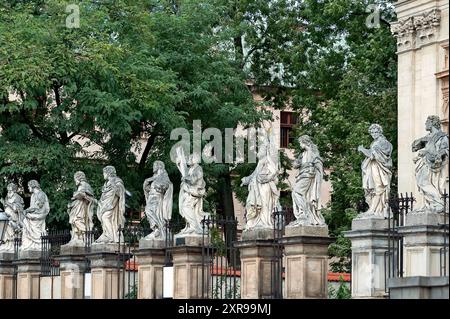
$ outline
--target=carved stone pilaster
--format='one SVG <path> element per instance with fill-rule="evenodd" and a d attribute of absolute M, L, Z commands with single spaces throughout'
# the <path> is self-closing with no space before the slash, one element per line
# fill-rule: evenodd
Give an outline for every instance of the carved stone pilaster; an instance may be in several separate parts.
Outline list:
<path fill-rule="evenodd" d="M 391 25 L 391 31 L 397 39 L 398 52 L 417 48 L 428 43 L 437 37 L 438 27 L 440 26 L 441 14 L 439 9 L 433 9 L 433 10 L 423 13 L 422 14 L 401 19 Z"/>
<path fill-rule="evenodd" d="M 440 10 L 434 9 L 430 11 L 414 17 L 414 26 L 417 33 L 417 43 L 420 45 L 428 43 L 431 40 L 436 37 L 437 30 L 440 25 L 441 17 Z"/>
<path fill-rule="evenodd" d="M 391 31 L 397 39 L 397 46 L 399 51 L 411 49 L 415 48 L 415 39 L 414 35 L 415 33 L 413 16 L 408 18 L 402 19 L 395 23 L 391 24 Z"/>

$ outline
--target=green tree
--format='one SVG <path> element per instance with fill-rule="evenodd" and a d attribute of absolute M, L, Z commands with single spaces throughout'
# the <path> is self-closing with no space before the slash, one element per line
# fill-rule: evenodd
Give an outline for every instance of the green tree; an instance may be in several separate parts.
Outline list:
<path fill-rule="evenodd" d="M 98 195 L 102 184 L 101 167 L 107 163 L 114 165 L 133 195 L 128 201 L 131 210 L 139 210 L 143 201 L 142 182 L 151 171 L 151 164 L 156 157 L 166 162 L 174 184 L 178 185 L 179 177 L 175 167 L 169 163 L 169 150 L 173 143 L 167 142 L 171 130 L 176 127 L 191 128 L 193 119 L 201 119 L 204 127 L 225 128 L 255 122 L 260 118 L 245 83 L 246 76 L 228 50 L 220 46 L 228 31 L 215 28 L 220 24 L 221 12 L 214 1 L 110 1 L 101 2 L 85 1 L 2 1 L 0 3 L 0 177 L 0 187 L 3 191 L 6 182 L 14 180 L 24 187 L 27 181 L 33 178 L 39 179 L 50 200 L 52 211 L 48 219 L 50 225 L 61 227 L 67 225 L 66 204 L 73 190 L 72 175 L 77 170 L 85 170 Z M 221 176 L 229 176 L 227 164 L 205 169 L 209 189 L 214 193 Z M 66 27 L 66 7 L 70 3 L 80 7 L 80 28 Z M 147 136 L 139 161 L 132 150 L 140 147 L 141 136 Z M 98 150 L 95 154 L 85 152 L 89 146 Z"/>

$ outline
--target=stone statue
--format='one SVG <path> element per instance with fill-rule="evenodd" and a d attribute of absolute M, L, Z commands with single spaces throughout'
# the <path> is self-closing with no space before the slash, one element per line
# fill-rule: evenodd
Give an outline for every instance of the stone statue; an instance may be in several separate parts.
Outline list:
<path fill-rule="evenodd" d="M 71 246 L 84 246 L 85 242 L 86 232 L 92 231 L 93 225 L 93 216 L 97 203 L 92 188 L 88 183 L 84 172 L 79 171 L 74 174 L 74 180 L 77 188 L 72 197 L 72 202 L 68 204 L 69 223 L 72 225 L 71 235 L 71 239 L 68 245 Z"/>
<path fill-rule="evenodd" d="M 143 186 L 146 202 L 145 212 L 151 228 L 153 231 L 145 239 L 165 240 L 166 236 L 165 227 L 165 223 L 171 220 L 172 212 L 173 186 L 165 169 L 165 164 L 161 161 L 155 161 L 153 165 L 153 170 L 154 174 L 152 177 L 145 180 Z"/>
<path fill-rule="evenodd" d="M 0 199 L 0 201 L 4 208 L 5 214 L 8 216 L 9 220 L 4 237 L 4 244 L 0 245 L 0 252 L 14 252 L 14 242 L 15 234 L 20 232 L 22 228 L 24 202 L 21 196 L 17 194 L 18 187 L 15 183 L 11 183 L 7 185 L 7 195 L 5 199 Z"/>
<path fill-rule="evenodd" d="M 123 239 L 120 229 L 124 227 L 125 223 L 125 187 L 123 182 L 120 178 L 116 176 L 116 169 L 112 166 L 108 166 L 103 169 L 103 174 L 106 181 L 102 189 L 102 194 L 98 203 L 97 216 L 101 223 L 103 232 L 101 236 L 96 241 L 97 244 L 104 243 L 115 243 L 119 242 L 119 235 Z"/>
<path fill-rule="evenodd" d="M 253 173 L 249 176 L 242 178 L 241 186 L 248 185 L 248 189 L 249 193 L 246 201 L 245 210 L 246 225 L 244 230 L 249 230 L 257 228 L 273 228 L 273 213 L 275 208 L 279 208 L 279 193 L 277 186 L 279 171 L 279 163 L 278 148 L 276 145 L 272 127 L 267 130 L 263 129 L 259 130 L 263 132 L 262 141 L 260 141 L 257 155 L 258 163 Z"/>
<path fill-rule="evenodd" d="M 377 124 L 372 124 L 369 128 L 368 132 L 372 136 L 373 140 L 369 149 L 365 149 L 361 144 L 357 149 L 367 157 L 362 163 L 361 167 L 362 171 L 362 180 L 366 201 L 370 208 L 365 212 L 360 214 L 358 218 L 375 217 L 383 218 L 388 217 L 389 209 L 389 203 L 390 186 L 392 175 L 392 161 L 391 157 L 393 146 L 385 137 L 381 126 Z"/>
<path fill-rule="evenodd" d="M 426 128 L 430 133 L 427 135 L 414 141 L 412 145 L 412 151 L 417 153 L 417 157 L 413 158 L 416 165 L 415 173 L 417 186 L 420 194 L 422 194 L 424 201 L 424 206 L 413 211 L 416 212 L 429 212 L 438 213 L 444 211 L 444 201 L 443 197 L 445 184 L 448 171 L 446 167 L 449 155 L 449 141 L 448 137 L 441 129 L 441 122 L 438 116 L 433 115 L 428 117 L 425 124 Z"/>
<path fill-rule="evenodd" d="M 177 234 L 177 236 L 194 235 L 202 235 L 203 231 L 201 222 L 207 214 L 203 212 L 203 198 L 206 193 L 206 184 L 203 178 L 203 172 L 202 168 L 199 164 L 201 159 L 200 154 L 195 153 L 186 158 L 184 154 L 183 148 L 179 147 L 176 151 L 177 152 L 176 163 L 182 177 L 179 195 L 179 212 L 186 222 L 186 227 Z"/>
<path fill-rule="evenodd" d="M 323 178 L 323 163 L 316 145 L 314 144 L 309 136 L 304 135 L 299 138 L 299 142 L 302 152 L 298 158 L 293 162 L 293 167 L 299 170 L 292 193 L 294 213 L 296 220 L 289 224 L 289 226 L 306 225 L 325 225 L 325 221 L 319 210 L 320 191 Z"/>
<path fill-rule="evenodd" d="M 39 183 L 35 180 L 31 180 L 28 184 L 29 191 L 32 193 L 30 203 L 30 207 L 24 210 L 24 214 L 22 238 L 22 244 L 20 248 L 21 251 L 41 251 L 41 236 L 46 234 L 46 224 L 45 220 L 50 210 L 49 202 L 46 194 L 41 189 Z"/>

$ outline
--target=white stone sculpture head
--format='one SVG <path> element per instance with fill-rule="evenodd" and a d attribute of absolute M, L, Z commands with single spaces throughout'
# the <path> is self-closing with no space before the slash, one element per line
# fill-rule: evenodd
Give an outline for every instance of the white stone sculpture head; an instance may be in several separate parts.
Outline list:
<path fill-rule="evenodd" d="M 161 171 L 165 170 L 165 164 L 161 161 L 158 160 L 154 162 L 153 167 L 153 172 L 156 173 L 159 171 Z"/>
<path fill-rule="evenodd" d="M 116 171 L 114 167 L 112 166 L 106 166 L 103 170 L 103 175 L 105 180 L 107 180 L 111 177 L 115 177 L 116 175 Z"/>
<path fill-rule="evenodd" d="M 441 122 L 439 116 L 435 115 L 430 115 L 432 116 L 428 116 L 428 117 L 425 124 L 426 128 L 426 130 L 431 132 L 433 127 L 434 128 L 438 130 L 441 130 Z"/>
<path fill-rule="evenodd" d="M 30 192 L 32 192 L 36 189 L 40 189 L 40 187 L 39 183 L 35 180 L 30 180 L 28 183 L 28 188 Z"/>
<path fill-rule="evenodd" d="M 78 186 L 82 181 L 86 182 L 86 177 L 84 173 L 85 172 L 79 171 L 78 171 L 74 174 L 74 178 L 75 184 Z"/>
<path fill-rule="evenodd" d="M 188 158 L 187 163 L 188 166 L 192 166 L 201 162 L 201 156 L 197 152 L 193 152 Z"/>
<path fill-rule="evenodd" d="M 18 188 L 18 186 L 14 183 L 9 183 L 7 186 L 8 195 L 10 195 L 10 196 L 17 192 Z"/>
<path fill-rule="evenodd" d="M 368 133 L 373 137 L 371 138 L 376 139 L 382 135 L 383 135 L 383 131 L 382 127 L 378 124 L 372 124 L 369 128 Z"/>

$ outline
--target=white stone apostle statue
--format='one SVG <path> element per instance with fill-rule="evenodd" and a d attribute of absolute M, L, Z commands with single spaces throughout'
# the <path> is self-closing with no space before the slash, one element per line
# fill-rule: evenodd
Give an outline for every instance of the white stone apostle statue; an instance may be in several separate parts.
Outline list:
<path fill-rule="evenodd" d="M 389 207 L 390 186 L 392 175 L 392 160 L 391 156 L 393 148 L 392 144 L 386 139 L 381 126 L 377 124 L 372 124 L 369 128 L 369 133 L 373 139 L 369 149 L 367 149 L 360 145 L 357 149 L 367 157 L 362 163 L 361 167 L 362 171 L 362 182 L 366 201 L 369 206 L 368 210 L 360 214 L 357 218 L 365 218 L 374 217 L 383 218 L 388 217 Z"/>
<path fill-rule="evenodd" d="M 263 133 L 260 141 L 257 156 L 258 162 L 256 167 L 252 174 L 242 179 L 241 186 L 248 185 L 249 194 L 246 200 L 245 209 L 245 215 L 246 223 L 245 230 L 249 230 L 257 228 L 273 228 L 273 215 L 275 208 L 279 209 L 279 192 L 277 188 L 279 169 L 279 156 L 274 134 L 271 126 L 267 129 L 263 128 L 258 131 Z"/>
<path fill-rule="evenodd" d="M 3 205 L 5 214 L 8 216 L 9 220 L 4 237 L 4 244 L 0 245 L 0 252 L 14 252 L 14 242 L 15 234 L 21 231 L 22 225 L 23 216 L 24 202 L 21 196 L 17 192 L 18 188 L 16 184 L 12 183 L 7 185 L 7 195 L 5 199 L 0 199 L 0 201 Z"/>
<path fill-rule="evenodd" d="M 438 213 L 444 211 L 444 200 L 443 198 L 445 185 L 448 172 L 446 167 L 448 162 L 449 152 L 449 140 L 447 135 L 441 129 L 441 124 L 439 116 L 428 116 L 425 124 L 426 128 L 430 133 L 424 137 L 415 140 L 412 145 L 412 151 L 418 153 L 414 160 L 416 166 L 415 171 L 416 181 L 419 192 L 423 197 L 423 207 L 413 211 L 418 213 L 425 212 Z"/>
<path fill-rule="evenodd" d="M 201 154 L 194 153 L 186 159 L 182 146 L 176 149 L 176 164 L 182 176 L 179 197 L 179 212 L 186 222 L 186 227 L 177 234 L 177 237 L 189 235 L 202 235 L 203 231 L 201 220 L 207 215 L 203 210 L 203 199 L 206 194 L 206 184 L 203 177 L 203 171 L 200 165 L 201 158 Z"/>
<path fill-rule="evenodd" d="M 167 222 L 171 220 L 172 212 L 173 186 L 165 169 L 165 164 L 161 161 L 155 161 L 153 165 L 153 171 L 154 175 L 152 177 L 145 180 L 143 186 L 146 202 L 145 212 L 152 231 L 145 239 L 150 240 L 152 239 L 157 240 L 165 240 L 166 236 L 165 226 Z"/>
<path fill-rule="evenodd" d="M 41 189 L 39 184 L 35 179 L 28 182 L 28 187 L 31 194 L 30 207 L 24 210 L 24 215 L 22 237 L 22 244 L 20 248 L 21 251 L 41 251 L 41 236 L 46 234 L 46 223 L 45 221 L 46 217 L 50 211 L 50 205 L 46 194 Z"/>
<path fill-rule="evenodd" d="M 293 168 L 299 169 L 292 192 L 293 208 L 296 220 L 288 225 L 290 227 L 301 225 L 325 225 L 325 221 L 319 210 L 319 206 L 321 186 L 323 178 L 323 162 L 321 158 L 317 147 L 308 135 L 303 135 L 298 139 L 302 152 L 298 158 L 293 162 Z"/>
<path fill-rule="evenodd" d="M 69 222 L 72 228 L 71 233 L 71 239 L 68 245 L 71 246 L 84 246 L 86 234 L 88 231 L 92 231 L 93 225 L 93 217 L 97 203 L 93 191 L 86 178 L 84 172 L 79 171 L 74 174 L 74 179 L 77 189 L 73 194 L 72 198 L 72 202 L 68 204 L 68 208 Z"/>
<path fill-rule="evenodd" d="M 97 216 L 101 223 L 103 234 L 96 240 L 95 244 L 106 243 L 118 243 L 120 237 L 124 240 L 120 229 L 124 227 L 125 223 L 125 187 L 123 182 L 120 178 L 116 176 L 116 169 L 112 166 L 108 166 L 103 169 L 103 174 L 106 181 L 102 189 L 102 194 L 98 203 Z"/>

